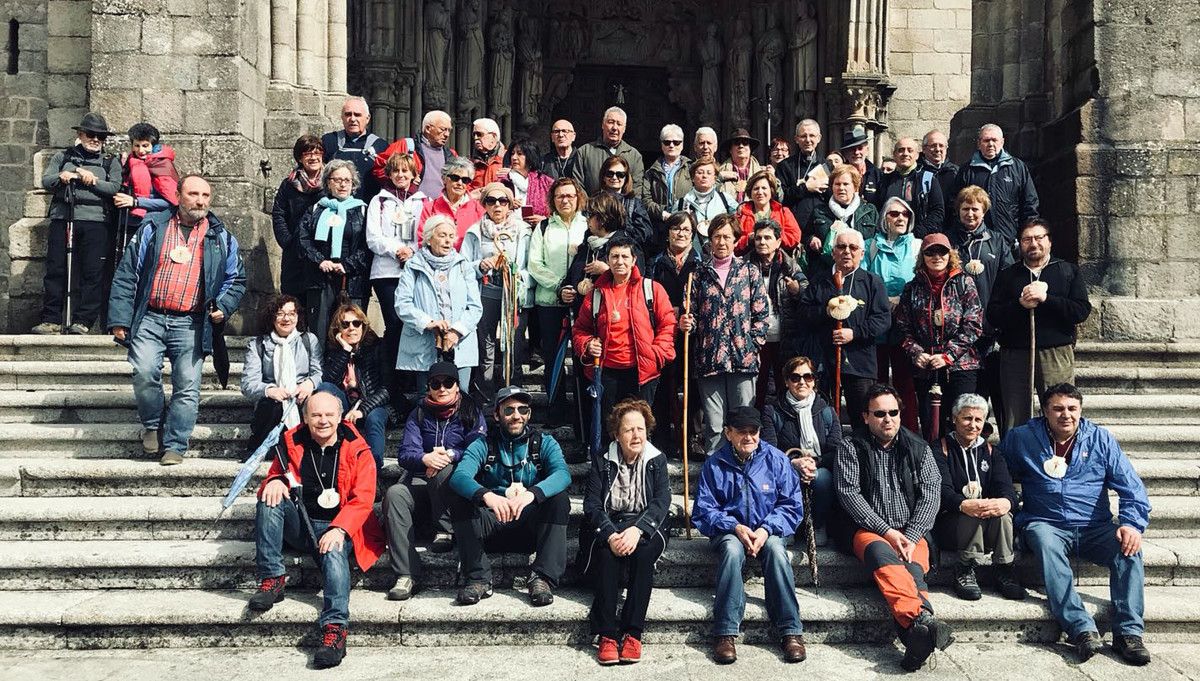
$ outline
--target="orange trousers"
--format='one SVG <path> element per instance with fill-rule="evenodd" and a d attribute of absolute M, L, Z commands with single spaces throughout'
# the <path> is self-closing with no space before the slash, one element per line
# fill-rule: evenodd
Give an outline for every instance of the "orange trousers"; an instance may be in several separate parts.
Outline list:
<path fill-rule="evenodd" d="M 853 554 L 870 569 L 877 587 L 887 603 L 896 622 L 903 628 L 907 629 L 924 608 L 932 613 L 925 576 L 929 569 L 929 546 L 923 538 L 916 546 L 911 562 L 905 562 L 896 552 L 888 541 L 877 534 L 859 528 L 853 536 Z"/>

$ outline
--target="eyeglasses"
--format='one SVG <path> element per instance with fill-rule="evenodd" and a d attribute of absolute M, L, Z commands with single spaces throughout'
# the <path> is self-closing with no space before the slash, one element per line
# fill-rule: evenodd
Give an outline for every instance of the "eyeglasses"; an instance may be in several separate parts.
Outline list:
<path fill-rule="evenodd" d="M 1048 234 L 1041 234 L 1039 235 L 1024 236 L 1019 239 L 1020 243 L 1025 244 L 1030 244 L 1043 241 L 1048 238 Z"/>
<path fill-rule="evenodd" d="M 682 146 L 683 142 L 682 140 L 661 140 L 661 144 L 664 146 Z"/>
<path fill-rule="evenodd" d="M 895 409 L 891 410 L 875 410 L 869 413 L 876 418 L 880 418 L 889 417 L 893 418 L 897 417 L 900 413 L 900 409 Z"/>
<path fill-rule="evenodd" d="M 275 319 L 298 318 L 298 313 L 293 311 L 293 312 L 280 311 L 275 314 Z"/>
<path fill-rule="evenodd" d="M 944 257 L 948 256 L 950 250 L 939 247 L 937 248 L 930 248 L 923 251 L 923 256 L 933 258 Z"/>
<path fill-rule="evenodd" d="M 494 133 L 479 131 L 473 131 L 472 135 L 474 139 L 478 139 Z"/>
<path fill-rule="evenodd" d="M 311 149 L 301 153 L 301 158 L 314 157 L 323 157 L 323 150 L 319 149 Z"/>
<path fill-rule="evenodd" d="M 439 377 L 430 379 L 427 383 L 428 390 L 436 390 L 449 389 L 453 387 L 457 384 L 457 380 L 450 377 Z"/>
<path fill-rule="evenodd" d="M 78 131 L 85 137 L 92 139 L 98 140 L 102 142 L 107 139 L 108 135 L 104 134 L 100 134 L 84 130 Z"/>
<path fill-rule="evenodd" d="M 903 216 L 907 218 L 912 215 L 906 211 L 892 210 L 886 211 L 886 216 L 894 218 L 896 217 Z"/>
<path fill-rule="evenodd" d="M 575 132 L 569 129 L 554 129 L 551 134 L 558 135 L 562 135 L 571 134 Z"/>
<path fill-rule="evenodd" d="M 350 328 L 361 328 L 363 324 L 362 320 L 356 319 L 350 320 L 344 320 L 340 321 L 340 327 L 344 330 Z"/>
<path fill-rule="evenodd" d="M 861 250 L 860 246 L 856 244 L 837 244 L 834 246 L 834 250 L 841 250 L 845 251 L 856 252 Z"/>
<path fill-rule="evenodd" d="M 515 412 L 523 416 L 529 416 L 531 412 L 531 407 L 527 405 L 523 405 L 511 406 L 511 405 L 503 408 L 501 412 L 504 417 L 512 416 Z"/>
<path fill-rule="evenodd" d="M 484 198 L 483 203 L 485 206 L 502 205 L 507 206 L 510 204 L 510 200 L 505 196 L 489 196 Z"/>
<path fill-rule="evenodd" d="M 731 146 L 747 146 L 745 147 L 751 146 L 749 142 L 742 140 L 737 140 L 732 142 Z"/>
<path fill-rule="evenodd" d="M 608 178 L 623 179 L 627 177 L 627 173 L 622 171 L 610 171 L 612 170 L 604 172 L 604 177 Z"/>
<path fill-rule="evenodd" d="M 348 178 L 330 177 L 327 181 L 328 184 L 345 185 L 349 185 L 353 183 L 353 178 Z"/>
<path fill-rule="evenodd" d="M 450 175 L 446 175 L 446 180 L 453 183 L 460 183 L 465 184 L 471 181 L 472 178 L 467 176 L 461 176 L 453 174 L 448 174 Z"/>
<path fill-rule="evenodd" d="M 670 227 L 668 231 L 673 232 L 691 232 L 691 226 L 686 223 L 681 224 Z"/>
<path fill-rule="evenodd" d="M 813 373 L 793 373 L 788 376 L 788 380 L 791 382 L 804 382 L 811 383 L 815 381 L 815 377 Z"/>
<path fill-rule="evenodd" d="M 577 194 L 571 193 L 573 194 L 559 194 L 554 197 L 556 201 L 573 201 L 577 198 Z"/>

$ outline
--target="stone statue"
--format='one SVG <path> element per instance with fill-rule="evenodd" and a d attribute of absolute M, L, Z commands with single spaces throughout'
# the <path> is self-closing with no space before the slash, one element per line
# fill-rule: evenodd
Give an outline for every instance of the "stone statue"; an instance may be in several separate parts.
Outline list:
<path fill-rule="evenodd" d="M 815 97 L 818 79 L 817 66 L 817 36 L 818 26 L 815 3 L 811 0 L 801 0 L 798 7 L 790 46 L 792 57 L 792 84 L 794 96 L 793 105 L 798 117 L 811 116 L 815 113 Z"/>
<path fill-rule="evenodd" d="M 520 99 L 520 124 L 524 127 L 532 127 L 539 122 L 543 89 L 543 62 L 541 24 L 531 13 L 527 13 L 519 20 L 521 38 L 516 45 L 522 68 L 522 75 Z"/>
<path fill-rule="evenodd" d="M 448 52 L 451 36 L 451 17 L 449 0 L 427 0 L 424 7 L 425 39 L 424 65 L 425 69 L 424 82 L 422 93 L 426 109 L 445 109 L 447 101 L 447 64 Z"/>
<path fill-rule="evenodd" d="M 727 59 L 729 120 L 731 127 L 749 127 L 749 118 L 748 111 L 751 81 L 750 59 L 753 52 L 753 38 L 747 25 L 744 15 L 739 15 L 734 24 L 732 39 L 727 54 Z"/>
<path fill-rule="evenodd" d="M 512 113 L 512 91 L 514 52 L 512 9 L 504 7 L 497 13 L 488 33 L 492 67 L 490 82 L 490 113 L 498 120 Z"/>
<path fill-rule="evenodd" d="M 701 116 L 702 122 L 712 124 L 719 123 L 720 110 L 721 88 L 720 69 L 724 59 L 724 54 L 718 34 L 719 27 L 715 22 L 708 25 L 705 38 L 701 46 L 701 60 L 703 68 L 701 86 L 703 106 Z"/>
<path fill-rule="evenodd" d="M 758 42 L 757 51 L 758 86 L 752 95 L 763 98 L 763 111 L 765 111 L 766 86 L 770 86 L 772 101 L 772 124 L 777 126 L 782 119 L 780 101 L 783 58 L 788 47 L 778 29 L 774 13 L 770 6 L 763 6 L 763 32 Z"/>
<path fill-rule="evenodd" d="M 482 111 L 484 105 L 483 98 L 484 39 L 483 37 L 481 0 L 465 0 L 462 5 L 459 20 L 461 42 L 458 49 L 457 69 L 458 73 L 458 88 L 457 111 L 461 118 L 473 117 L 476 112 Z"/>

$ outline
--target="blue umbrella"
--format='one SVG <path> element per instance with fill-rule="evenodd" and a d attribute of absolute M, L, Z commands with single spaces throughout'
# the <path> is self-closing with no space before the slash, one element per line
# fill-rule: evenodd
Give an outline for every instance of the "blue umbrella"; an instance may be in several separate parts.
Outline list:
<path fill-rule="evenodd" d="M 587 388 L 587 392 L 592 401 L 592 419 L 591 440 L 589 454 L 594 459 L 600 455 L 601 447 L 602 402 L 603 388 L 601 381 L 602 368 L 599 357 L 596 357 L 593 365 L 594 373 L 592 384 Z"/>
<path fill-rule="evenodd" d="M 288 405 L 285 409 L 279 424 L 274 427 L 255 451 L 249 457 L 236 475 L 229 491 L 222 501 L 222 513 L 230 507 L 242 492 L 269 452 L 278 442 L 285 427 L 285 421 L 290 412 L 296 408 L 295 400 L 290 400 Z"/>

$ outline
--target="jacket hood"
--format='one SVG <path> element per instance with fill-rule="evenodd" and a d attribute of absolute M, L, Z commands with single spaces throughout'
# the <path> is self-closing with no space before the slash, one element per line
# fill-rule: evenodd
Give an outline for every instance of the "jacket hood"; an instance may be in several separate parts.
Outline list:
<path fill-rule="evenodd" d="M 908 233 L 901 235 L 892 241 L 888 240 L 885 232 L 878 232 L 871 238 L 878 250 L 891 252 L 903 248 L 907 248 L 911 242 L 915 242 L 914 234 Z"/>
<path fill-rule="evenodd" d="M 1013 158 L 1006 149 L 1002 149 L 997 157 L 997 166 L 1012 165 Z M 990 168 L 988 162 L 983 158 L 981 153 L 977 149 L 972 156 L 970 163 L 971 166 L 977 166 Z"/>
<path fill-rule="evenodd" d="M 415 267 L 428 275 L 432 272 L 424 256 L 429 250 L 423 246 L 416 251 L 418 252 L 407 262 L 407 267 Z M 457 250 L 452 250 L 453 260 L 451 267 L 456 266 L 465 261 L 465 257 Z"/>
<path fill-rule="evenodd" d="M 1029 420 L 1027 424 L 1032 430 L 1038 441 L 1048 448 L 1051 447 L 1048 422 L 1045 416 L 1039 416 Z M 1083 442 L 1091 437 L 1097 432 L 1098 428 L 1096 424 L 1085 417 L 1081 417 L 1076 437 L 1076 442 Z"/>
<path fill-rule="evenodd" d="M 880 227 L 883 228 L 882 217 L 893 203 L 897 203 L 912 216 L 915 216 L 915 212 L 905 200 L 899 197 L 890 197 L 885 202 L 879 211 L 881 219 L 881 223 Z M 911 216 L 908 235 L 912 233 L 912 227 L 913 219 Z"/>
<path fill-rule="evenodd" d="M 727 439 L 723 439 L 722 445 L 711 455 L 716 458 L 717 463 L 728 468 L 743 468 L 743 464 L 739 461 L 733 451 L 732 445 Z M 782 452 L 772 445 L 764 440 L 760 440 L 759 446 L 747 462 L 752 462 L 757 459 L 761 458 L 771 450 L 775 450 L 782 455 Z"/>
<path fill-rule="evenodd" d="M 657 457 L 662 456 L 662 452 L 657 448 L 646 438 L 645 447 L 641 456 L 648 461 Z M 610 445 L 605 455 L 605 459 L 615 464 L 621 463 L 620 456 L 618 449 L 618 445 L 614 440 Z"/>

